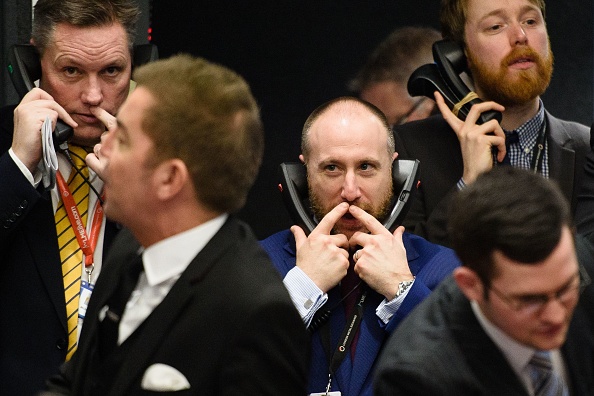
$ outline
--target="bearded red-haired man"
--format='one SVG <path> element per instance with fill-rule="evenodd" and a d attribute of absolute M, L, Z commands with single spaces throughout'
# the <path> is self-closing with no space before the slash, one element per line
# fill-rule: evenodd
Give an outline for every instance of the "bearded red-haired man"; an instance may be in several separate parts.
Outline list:
<path fill-rule="evenodd" d="M 549 85 L 553 69 L 553 59 L 544 16 L 545 7 L 544 0 L 511 0 L 503 2 L 484 0 L 442 0 L 440 15 L 443 37 L 459 43 L 464 50 L 476 94 L 486 102 L 472 107 L 464 123 L 448 109 L 439 93 L 434 96 L 442 114 L 423 121 L 410 123 L 395 129 L 396 149 L 401 158 L 415 158 L 420 160 L 422 165 L 421 183 L 418 195 L 404 223 L 405 227 L 433 242 L 449 245 L 447 230 L 447 205 L 452 195 L 474 181 L 479 174 L 486 172 L 503 162 L 519 168 L 531 169 L 543 176 L 557 180 L 574 213 L 579 189 L 582 183 L 585 156 L 589 151 L 589 132 L 586 126 L 558 119 L 546 111 L 540 97 Z M 481 113 L 491 110 L 502 111 L 501 124 L 494 120 L 477 126 L 477 120 Z"/>

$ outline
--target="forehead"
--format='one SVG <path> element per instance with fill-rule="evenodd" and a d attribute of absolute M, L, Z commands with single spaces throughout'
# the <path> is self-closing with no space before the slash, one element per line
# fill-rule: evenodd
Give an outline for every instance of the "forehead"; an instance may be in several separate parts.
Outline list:
<path fill-rule="evenodd" d="M 512 293 L 547 293 L 556 290 L 564 285 L 578 270 L 578 264 L 574 245 L 573 236 L 569 228 L 564 227 L 560 241 L 547 258 L 540 262 L 531 264 L 520 263 L 509 258 L 499 251 L 493 252 L 493 260 L 495 267 L 495 276 L 492 283 L 499 287 Z"/>
<path fill-rule="evenodd" d="M 311 154 L 315 156 L 333 153 L 348 153 L 352 154 L 365 152 L 369 155 L 379 155 L 381 152 L 383 156 L 389 157 L 387 150 L 388 140 L 386 128 L 377 116 L 361 105 L 347 103 L 346 105 L 335 105 L 318 117 L 311 126 L 308 136 Z"/>
<path fill-rule="evenodd" d="M 146 113 L 156 102 L 156 100 L 150 91 L 142 86 L 138 86 L 132 91 L 119 110 L 117 116 L 118 125 L 123 126 L 129 133 L 131 129 L 137 128 L 141 128 Z"/>
<path fill-rule="evenodd" d="M 55 59 L 63 57 L 77 61 L 91 63 L 108 62 L 113 61 L 119 58 L 130 59 L 130 55 L 125 29 L 119 24 L 115 24 L 91 27 L 79 27 L 65 23 L 61 23 L 56 25 L 52 40 L 46 50 L 44 56 L 49 53 Z"/>
<path fill-rule="evenodd" d="M 526 11 L 530 9 L 540 11 L 539 4 L 534 0 L 499 0 L 495 1 L 489 0 L 467 0 L 466 7 L 466 18 L 467 22 L 478 19 L 490 14 L 501 14 L 516 13 L 522 11 Z"/>

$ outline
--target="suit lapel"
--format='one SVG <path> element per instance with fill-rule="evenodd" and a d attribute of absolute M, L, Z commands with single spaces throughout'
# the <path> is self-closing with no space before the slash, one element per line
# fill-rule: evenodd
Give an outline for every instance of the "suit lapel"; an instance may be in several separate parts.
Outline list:
<path fill-rule="evenodd" d="M 219 259 L 236 239 L 235 233 L 237 228 L 234 220 L 228 220 L 223 226 L 192 261 L 162 301 L 145 320 L 132 336 L 139 331 L 143 341 L 132 344 L 128 352 L 134 359 L 125 359 L 121 367 L 121 371 L 127 374 L 117 377 L 112 389 L 113 395 L 126 395 L 132 384 L 140 379 L 144 370 L 150 366 L 152 358 L 164 339 L 168 336 L 171 328 L 175 326 L 176 320 L 188 307 L 201 283 L 209 274 L 212 268 L 217 265 Z"/>
<path fill-rule="evenodd" d="M 575 150 L 566 147 L 572 139 L 565 129 L 562 124 L 558 122 L 555 118 L 546 113 L 546 123 L 548 130 L 548 159 L 550 175 L 551 179 L 556 180 L 565 196 L 571 203 L 572 194 L 574 189 L 575 161 Z"/>
<path fill-rule="evenodd" d="M 487 395 L 496 394 L 510 396 L 514 395 L 528 396 L 527 392 L 500 350 L 486 334 L 473 313 L 469 303 L 458 289 L 453 299 L 459 300 L 450 305 L 454 308 L 451 314 L 453 336 L 460 347 L 469 367 L 485 390 Z M 507 380 L 502 381 L 503 377 Z"/>

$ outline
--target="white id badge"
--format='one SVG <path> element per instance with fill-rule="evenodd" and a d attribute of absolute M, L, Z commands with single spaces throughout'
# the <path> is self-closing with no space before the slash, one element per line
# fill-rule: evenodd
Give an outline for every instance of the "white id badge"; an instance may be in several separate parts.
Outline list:
<path fill-rule="evenodd" d="M 341 396 L 341 392 L 339 391 L 333 391 L 329 392 L 312 393 L 308 396 Z"/>
<path fill-rule="evenodd" d="M 86 312 L 91 295 L 95 285 L 89 283 L 86 281 L 82 281 L 81 283 L 80 300 L 78 313 L 79 319 L 85 319 Z"/>

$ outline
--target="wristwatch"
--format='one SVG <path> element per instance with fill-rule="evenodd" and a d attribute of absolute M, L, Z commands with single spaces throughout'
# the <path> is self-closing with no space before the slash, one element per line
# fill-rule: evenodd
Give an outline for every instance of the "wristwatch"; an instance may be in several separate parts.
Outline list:
<path fill-rule="evenodd" d="M 410 280 L 399 282 L 397 291 L 395 297 L 397 297 L 404 293 L 414 282 L 415 279 L 413 278 L 414 279 Z"/>

